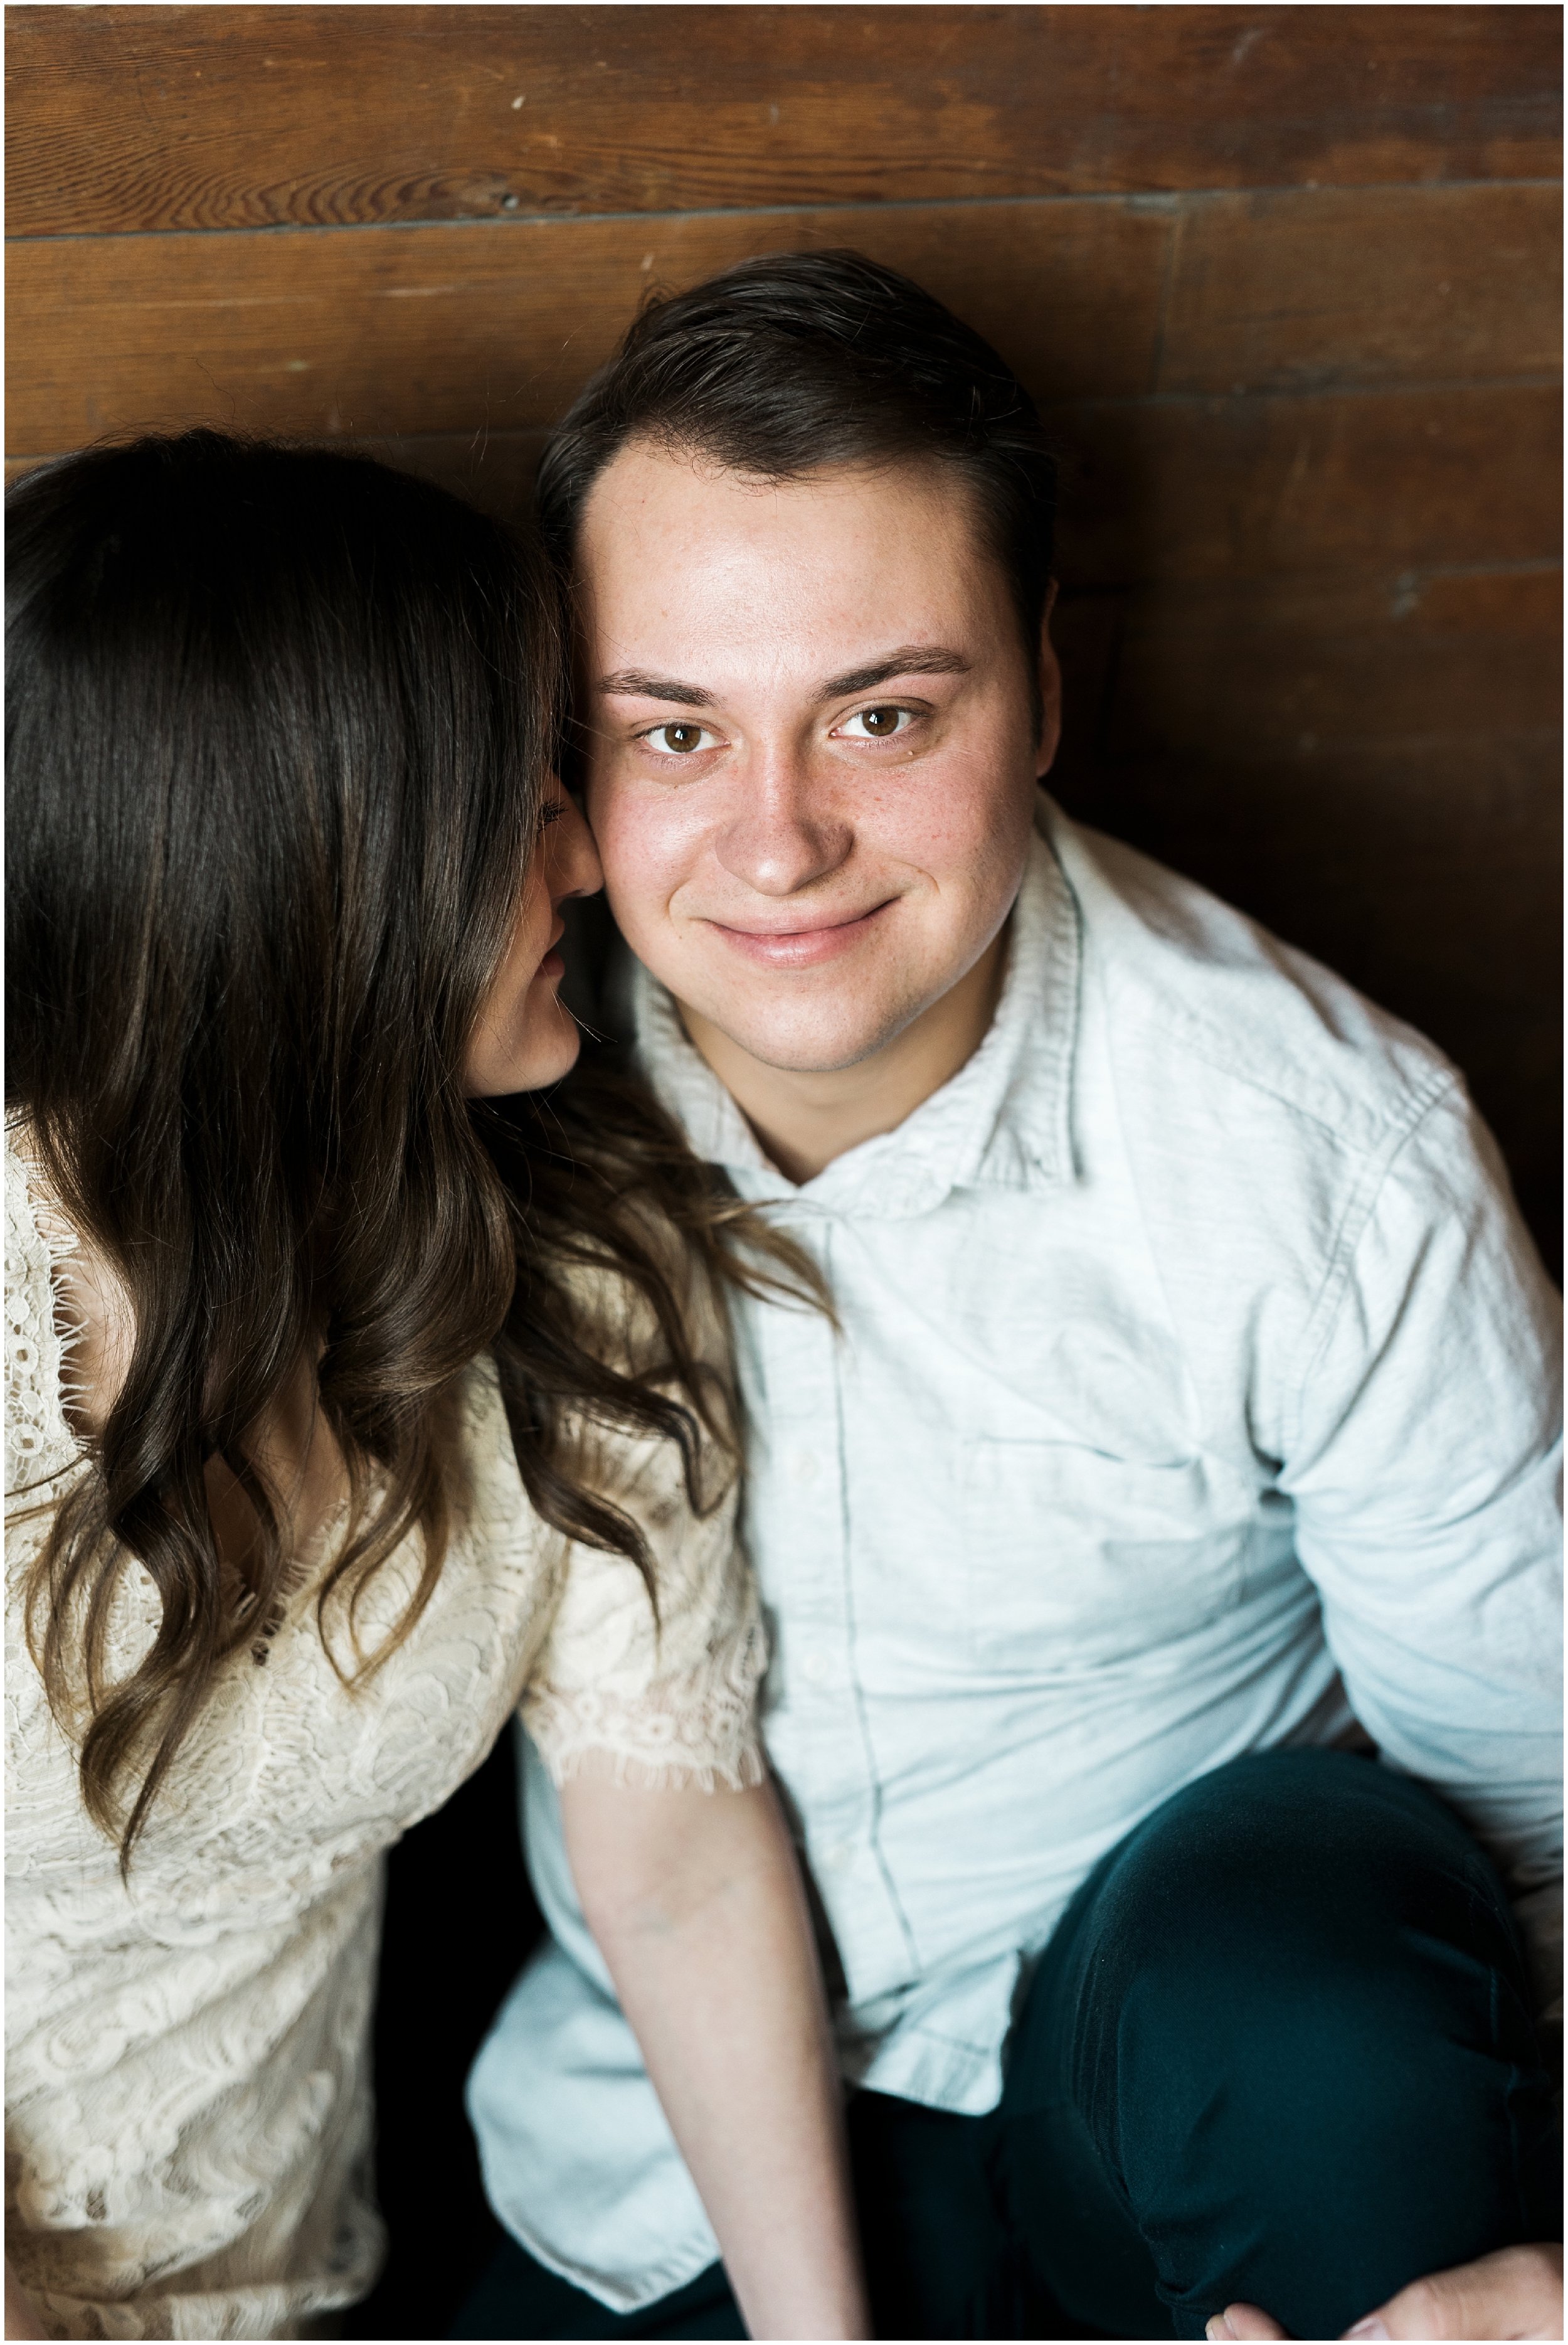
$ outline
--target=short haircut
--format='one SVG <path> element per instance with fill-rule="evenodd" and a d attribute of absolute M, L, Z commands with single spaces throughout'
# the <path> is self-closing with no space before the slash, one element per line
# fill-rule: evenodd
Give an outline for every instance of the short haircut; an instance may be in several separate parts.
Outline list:
<path fill-rule="evenodd" d="M 648 303 L 630 325 L 612 360 L 591 380 L 550 439 L 539 472 L 535 506 L 546 543 L 562 575 L 570 574 L 582 508 L 595 478 L 631 441 L 644 440 L 764 481 L 795 480 L 826 468 L 933 461 L 967 484 L 983 544 L 1003 569 L 1019 625 L 1038 724 L 1038 645 L 1051 581 L 1057 464 L 1032 400 L 1007 366 L 978 334 L 911 279 L 850 249 L 769 255 L 742 262 L 687 291 Z"/>

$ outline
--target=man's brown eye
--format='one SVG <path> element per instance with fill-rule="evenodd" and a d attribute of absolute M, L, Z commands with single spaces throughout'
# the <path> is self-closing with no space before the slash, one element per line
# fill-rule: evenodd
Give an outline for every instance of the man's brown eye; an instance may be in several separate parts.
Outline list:
<path fill-rule="evenodd" d="M 889 735 L 896 731 L 900 711 L 895 707 L 880 707 L 863 712 L 862 721 L 867 732 L 875 736 Z"/>
<path fill-rule="evenodd" d="M 696 748 L 701 739 L 703 728 L 693 725 L 671 724 L 660 728 L 660 737 L 665 749 L 687 753 Z"/>

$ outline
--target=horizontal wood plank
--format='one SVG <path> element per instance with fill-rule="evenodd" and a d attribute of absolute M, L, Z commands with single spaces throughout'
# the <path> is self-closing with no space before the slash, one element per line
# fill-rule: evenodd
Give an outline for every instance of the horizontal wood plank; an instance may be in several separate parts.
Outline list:
<path fill-rule="evenodd" d="M 13 247 L 8 288 L 9 431 L 14 452 L 43 453 L 111 431 L 206 420 L 267 431 L 369 436 L 537 430 L 554 418 L 608 350 L 650 285 L 684 285 L 754 250 L 853 243 L 918 276 L 992 338 L 1043 401 L 1138 395 L 1155 377 L 1171 213 L 1132 201 L 683 218 L 649 224 L 583 222 L 237 238 L 39 240 Z M 1184 291 L 1182 260 L 1158 365 L 1163 381 L 1226 390 L 1242 356 L 1269 381 L 1333 373 L 1351 381 L 1381 365 L 1433 383 L 1468 361 L 1512 379 L 1544 360 L 1553 227 L 1532 190 L 1430 191 L 1437 209 L 1497 196 L 1513 237 L 1496 266 L 1519 296 L 1492 304 L 1473 266 L 1462 299 L 1423 284 L 1441 236 L 1406 274 L 1405 330 L 1385 269 L 1382 301 L 1345 299 L 1338 313 L 1312 306 L 1323 273 L 1293 286 L 1280 265 L 1275 318 L 1264 320 L 1240 293 L 1212 328 L 1202 320 L 1226 299 L 1201 245 L 1245 242 L 1242 198 L 1224 229 L 1210 229 L 1205 203 L 1180 228 L 1184 249 L 1199 249 L 1197 274 Z M 1265 228 L 1298 252 L 1310 250 L 1312 209 L 1352 199 L 1300 194 L 1270 208 Z M 1298 501 L 1331 450 L 1291 448 Z M 1397 497 L 1399 477 L 1430 470 L 1412 452 L 1375 500 Z M 1090 466 L 1099 437 L 1130 429 L 1110 411 L 1089 433 Z M 1154 445 L 1169 424 L 1151 410 L 1140 429 Z M 1250 431 L 1266 441 L 1271 407 L 1258 401 Z M 1348 215 L 1329 221 L 1330 248 L 1350 235 Z M 1506 256 L 1529 249 L 1542 265 L 1526 270 Z M 1471 454 L 1484 475 L 1492 462 L 1479 446 Z"/>
<path fill-rule="evenodd" d="M 1069 463 L 1060 534 L 1059 570 L 1072 584 L 1108 586 L 1169 579 L 1275 579 L 1288 573 L 1374 572 L 1552 560 L 1559 554 L 1562 442 L 1560 397 L 1551 386 L 1078 403 L 1047 412 Z"/>
<path fill-rule="evenodd" d="M 26 235 L 446 219 L 547 212 L 615 211 L 1552 176 L 1559 168 L 1561 18 L 1555 7 L 1423 5 L 962 6 L 15 6 L 6 11 L 8 231 Z"/>
<path fill-rule="evenodd" d="M 615 342 L 651 286 L 685 286 L 751 253 L 851 243 L 914 275 L 1006 344 L 1010 360 L 1051 395 L 1145 389 L 1152 376 L 1169 216 L 1164 209 L 1121 202 L 678 217 L 652 222 L 593 221 L 203 238 L 40 239 L 10 247 L 7 290 L 8 445 L 20 453 L 70 447 L 107 431 L 197 420 L 271 431 L 380 434 L 532 428 L 553 421 Z"/>
<path fill-rule="evenodd" d="M 1494 184 L 1460 188 L 1383 188 L 1217 196 L 1180 206 L 1171 286 L 1158 378 L 1158 388 L 1176 391 L 1310 388 L 1374 382 L 1485 380 L 1558 372 L 1562 350 L 1562 193 L 1559 186 Z"/>
<path fill-rule="evenodd" d="M 1543 190 L 1504 188 L 1209 198 L 1171 208 L 1127 200 L 810 212 L 248 237 L 25 241 L 9 249 L 9 445 L 36 452 L 129 425 L 212 419 L 269 431 L 379 432 L 536 428 L 553 418 L 607 352 L 651 285 L 681 287 L 754 251 L 851 243 L 919 277 L 992 339 L 1042 399 L 1192 391 L 1519 377 L 1553 366 L 1557 348 L 1559 207 Z M 1168 302 L 1161 289 L 1173 237 L 1177 252 Z"/>
<path fill-rule="evenodd" d="M 1554 734 L 1561 726 L 1562 573 L 1544 571 L 1282 579 L 1261 599 L 1250 583 L 1150 590 L 1130 599 L 1118 637 L 1116 705 L 1102 736 L 1101 754 L 1109 759 L 1209 756 L 1312 766 L 1328 758 L 1391 742 L 1483 745 L 1492 735 Z"/>

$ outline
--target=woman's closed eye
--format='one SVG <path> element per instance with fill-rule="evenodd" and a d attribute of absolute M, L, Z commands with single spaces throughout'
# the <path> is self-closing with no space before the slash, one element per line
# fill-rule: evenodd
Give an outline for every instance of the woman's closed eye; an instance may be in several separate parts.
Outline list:
<path fill-rule="evenodd" d="M 667 720 L 637 736 L 656 754 L 681 757 L 720 746 L 720 736 L 709 729 L 689 720 Z"/>

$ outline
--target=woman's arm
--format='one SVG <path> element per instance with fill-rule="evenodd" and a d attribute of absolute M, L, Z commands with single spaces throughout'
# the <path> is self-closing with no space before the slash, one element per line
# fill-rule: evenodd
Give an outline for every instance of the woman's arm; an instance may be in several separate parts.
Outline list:
<path fill-rule="evenodd" d="M 852 2208 L 838 2082 L 811 1930 L 794 1857 L 771 1786 L 743 1791 L 646 1790 L 609 1781 L 591 1766 L 562 1789 L 565 1841 L 585 1916 L 600 1945 L 675 2136 L 719 2238 L 730 2279 L 754 2338 L 845 2339 L 869 2335 Z"/>

